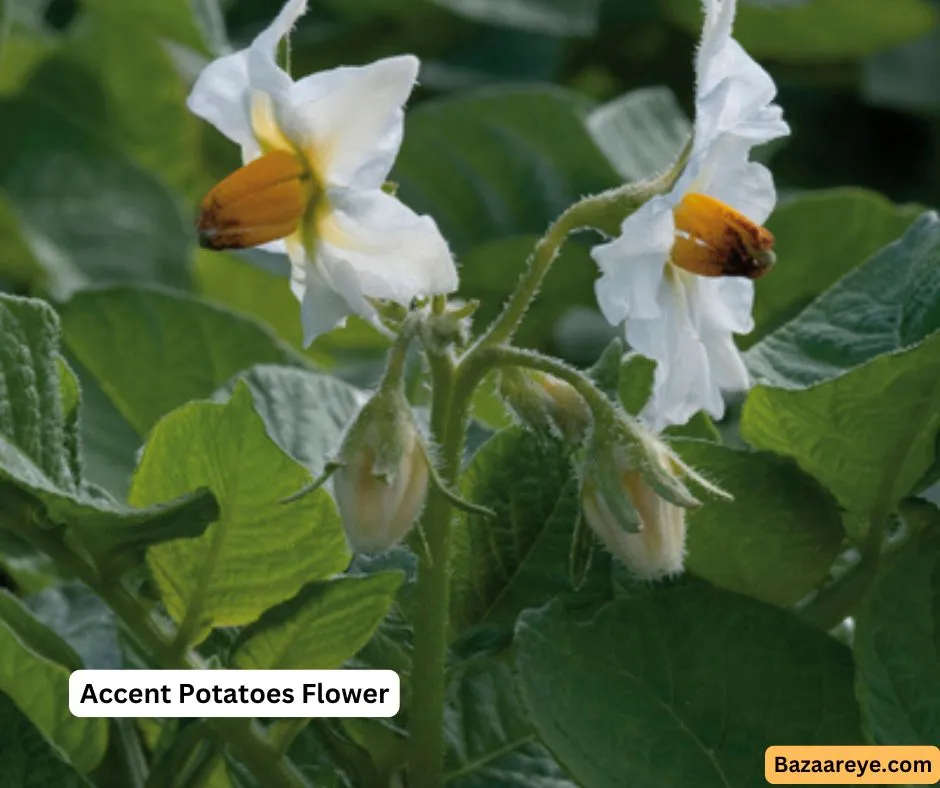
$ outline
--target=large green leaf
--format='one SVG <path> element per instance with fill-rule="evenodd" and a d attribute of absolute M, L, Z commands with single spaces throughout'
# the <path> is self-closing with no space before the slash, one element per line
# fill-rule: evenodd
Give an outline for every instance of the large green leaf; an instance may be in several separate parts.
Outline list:
<path fill-rule="evenodd" d="M 823 582 L 842 544 L 843 535 L 840 512 L 835 500 L 817 483 L 789 462 L 769 454 L 737 450 L 714 443 L 681 439 L 671 443 L 689 464 L 699 469 L 720 487 L 734 496 L 733 501 L 710 496 L 701 508 L 688 512 L 689 570 L 715 584 L 780 606 L 790 606 Z"/>
<path fill-rule="evenodd" d="M 466 499 L 486 505 L 496 512 L 495 520 L 468 514 L 465 526 L 457 531 L 456 552 L 453 562 L 453 620 L 459 628 L 481 623 L 511 623 L 523 608 L 543 603 L 555 595 L 572 590 L 566 573 L 572 535 L 579 513 L 578 488 L 566 450 L 560 442 L 544 439 L 517 427 L 498 433 L 477 452 L 462 478 L 462 493 Z"/>
<path fill-rule="evenodd" d="M 767 222 L 776 239 L 777 265 L 770 274 L 757 282 L 754 307 L 755 331 L 741 339 L 742 346 L 747 347 L 797 315 L 816 297 L 847 273 L 883 247 L 903 234 L 918 214 L 918 209 L 910 206 L 896 206 L 876 193 L 860 189 L 845 188 L 806 193 L 781 205 Z"/>
<path fill-rule="evenodd" d="M 165 505 L 166 498 L 145 510 L 127 509 L 82 480 L 75 456 L 79 429 L 76 415 L 68 419 L 63 407 L 63 390 L 60 375 L 72 375 L 58 356 L 59 328 L 55 314 L 45 302 L 0 295 L 0 327 L 5 341 L 0 345 L 0 484 L 4 505 L 0 510 L 0 525 L 26 535 L 31 527 L 63 527 L 86 549 L 100 555 L 135 549 L 160 540 L 201 534 L 218 512 L 213 496 L 202 491 Z M 70 380 L 65 392 L 75 383 Z"/>
<path fill-rule="evenodd" d="M 591 108 L 588 98 L 553 87 L 483 90 L 469 96 L 428 102 L 408 115 L 403 147 L 391 179 L 400 183 L 399 196 L 414 209 L 432 214 L 457 252 L 488 240 L 527 233 L 541 235 L 556 216 L 582 196 L 614 186 L 621 180 L 591 140 L 582 120 Z"/>
<path fill-rule="evenodd" d="M 934 532 L 918 543 L 910 545 L 878 579 L 856 618 L 854 645 L 857 668 L 857 693 L 866 730 L 877 745 L 920 745 L 940 741 L 940 533 Z"/>
<path fill-rule="evenodd" d="M 195 237 L 180 214 L 178 206 L 161 182 L 97 138 L 96 134 L 70 122 L 71 112 L 51 110 L 44 101 L 28 98 L 40 92 L 35 86 L 19 98 L 0 102 L 0 113 L 7 142 L 0 152 L 0 191 L 19 222 L 22 235 L 44 274 L 42 283 L 57 296 L 66 296 L 78 288 L 99 281 L 150 281 L 178 287 L 188 286 L 187 264 Z M 75 62 L 49 62 L 33 80 L 69 78 L 71 100 L 90 105 L 98 99 L 93 81 L 75 82 L 81 66 Z"/>
<path fill-rule="evenodd" d="M 129 423 L 143 436 L 162 415 L 193 399 L 207 397 L 237 372 L 257 363 L 302 363 L 302 359 L 263 327 L 228 310 L 187 295 L 156 289 L 119 286 L 80 292 L 61 308 L 64 337 L 68 348 L 95 379 Z"/>
<path fill-rule="evenodd" d="M 339 448 L 344 431 L 367 398 L 366 393 L 329 376 L 296 368 L 262 365 L 251 368 L 228 383 L 216 396 L 225 399 L 240 381 L 251 391 L 255 410 L 262 419 L 268 434 L 282 450 L 316 476 L 322 472 L 326 463 L 334 458 Z"/>
<path fill-rule="evenodd" d="M 397 572 L 383 572 L 363 577 L 345 577 L 309 586 L 294 598 L 269 611 L 255 624 L 244 631 L 233 657 L 234 666 L 241 669 L 288 669 L 325 670 L 338 668 L 364 646 L 388 612 L 403 578 Z"/>
<path fill-rule="evenodd" d="M 0 739 L 4 743 L 0 748 L 0 772 L 4 777 L 4 784 L 10 788 L 87 788 L 91 785 L 72 767 L 65 762 L 29 720 L 6 695 L 0 692 Z"/>
<path fill-rule="evenodd" d="M 937 17 L 928 0 L 893 0 L 890 4 L 878 0 L 784 0 L 784 2 L 740 2 L 734 28 L 734 35 L 752 55 L 784 61 L 816 63 L 860 58 L 913 39 L 925 33 L 936 23 Z M 667 14 L 685 28 L 697 35 L 701 29 L 701 4 L 696 0 L 666 0 Z"/>
<path fill-rule="evenodd" d="M 80 659 L 61 639 L 32 616 L 12 595 L 0 591 L 0 691 L 8 695 L 50 742 L 62 751 L 76 769 L 84 773 L 91 771 L 103 757 L 108 741 L 108 725 L 105 719 L 72 717 L 68 707 L 68 680 L 71 672 L 82 667 Z"/>
<path fill-rule="evenodd" d="M 761 384 L 749 394 L 742 415 L 742 435 L 754 446 L 794 458 L 802 468 L 824 483 L 850 513 L 866 519 L 884 517 L 934 463 L 936 439 L 940 424 L 940 333 L 940 221 L 935 214 L 925 214 L 897 241 L 843 278 L 794 320 L 747 351 L 748 366 Z"/>
<path fill-rule="evenodd" d="M 185 630 L 185 640 L 200 642 L 214 627 L 243 625 L 255 620 L 264 610 L 295 595 L 304 584 L 342 571 L 349 559 L 341 526 L 329 493 L 322 489 L 289 504 L 280 502 L 310 482 L 310 474 L 278 449 L 265 432 L 264 423 L 253 408 L 249 388 L 239 384 L 228 404 L 196 402 L 183 406 L 160 421 L 153 430 L 134 477 L 129 497 L 133 504 L 145 505 L 206 486 L 216 494 L 221 506 L 220 518 L 198 539 L 169 542 L 149 550 L 147 560 L 169 613 Z"/>
<path fill-rule="evenodd" d="M 478 659 L 457 666 L 450 674 L 446 697 L 444 733 L 447 745 L 445 782 L 455 788 L 512 788 L 519 785 L 528 788 L 576 788 L 539 741 L 517 692 L 515 678 L 509 664 Z"/>
<path fill-rule="evenodd" d="M 691 125 L 679 106 L 673 92 L 663 86 L 631 91 L 593 110 L 585 121 L 593 139 L 625 180 L 636 181 L 648 178 L 666 169 L 677 157 L 691 134 Z"/>
<path fill-rule="evenodd" d="M 437 3 L 469 18 L 496 25 L 502 25 L 561 36 L 589 36 L 594 33 L 598 22 L 601 0 L 432 0 Z"/>
<path fill-rule="evenodd" d="M 525 702 L 541 738 L 581 785 L 591 788 L 660 788 L 664 786 L 694 785 L 698 788 L 738 788 L 763 786 L 762 753 L 771 744 L 861 744 L 857 707 L 853 697 L 851 656 L 847 648 L 798 620 L 791 614 L 727 592 L 696 585 L 653 592 L 606 605 L 589 621 L 557 604 L 523 614 L 516 630 L 517 663 Z"/>

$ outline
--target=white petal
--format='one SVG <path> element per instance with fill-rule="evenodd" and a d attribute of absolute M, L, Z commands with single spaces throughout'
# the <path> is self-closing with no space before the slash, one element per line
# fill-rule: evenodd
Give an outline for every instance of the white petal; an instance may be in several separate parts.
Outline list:
<path fill-rule="evenodd" d="M 591 253 L 603 274 L 594 285 L 599 308 L 609 322 L 616 326 L 628 317 L 639 319 L 653 319 L 659 315 L 657 296 L 674 239 L 675 226 L 670 199 L 663 197 L 654 197 L 623 222 L 620 235 L 611 242 L 594 247 Z"/>
<path fill-rule="evenodd" d="M 714 141 L 708 150 L 694 156 L 680 178 L 677 187 L 685 192 L 698 192 L 710 195 L 726 203 L 757 224 L 763 224 L 771 213 L 776 203 L 776 192 L 771 173 L 764 165 L 749 160 L 751 143 L 739 137 L 725 135 Z"/>
<path fill-rule="evenodd" d="M 698 278 L 698 299 L 707 305 L 703 308 L 703 328 L 718 329 L 739 334 L 746 334 L 753 330 L 754 324 L 752 313 L 755 289 L 753 281 L 738 277 L 722 277 L 718 278 Z"/>
<path fill-rule="evenodd" d="M 345 324 L 346 319 L 350 314 L 358 313 L 368 320 L 375 319 L 375 310 L 339 271 L 340 279 L 336 282 L 326 275 L 322 267 L 322 260 L 312 260 L 302 245 L 292 238 L 287 244 L 291 262 L 291 291 L 300 302 L 304 347 L 308 346 L 319 336 Z"/>
<path fill-rule="evenodd" d="M 703 340 L 700 323 L 703 307 L 696 291 L 700 278 L 670 266 L 668 275 L 664 277 L 657 299 L 660 307 L 660 316 L 653 320 L 626 320 L 626 339 L 635 350 L 657 362 L 652 395 L 642 414 L 643 418 L 657 431 L 670 424 L 683 424 L 699 410 L 705 410 L 718 419 L 723 415 L 724 407 L 719 386 L 713 375 L 708 350 Z"/>
<path fill-rule="evenodd" d="M 776 94 L 776 87 L 771 77 L 731 36 L 736 4 L 734 0 L 705 0 L 705 21 L 702 38 L 696 58 L 696 90 L 695 151 L 706 151 L 722 134 L 730 134 L 749 140 L 752 146 L 788 134 L 790 129 L 783 120 L 780 108 L 770 104 Z"/>
<path fill-rule="evenodd" d="M 306 10 L 306 0 L 288 0 L 272 23 L 257 36 L 249 48 L 214 60 L 200 74 L 187 101 L 190 111 L 211 123 L 230 139 L 242 146 L 244 161 L 258 157 L 260 150 L 252 127 L 251 108 L 254 93 L 268 93 L 276 104 L 286 102 L 291 84 L 290 77 L 277 66 L 275 58 L 278 43 L 290 30 L 294 23 Z"/>
<path fill-rule="evenodd" d="M 296 22 L 307 10 L 307 0 L 288 0 L 270 25 L 256 36 L 251 48 L 267 49 L 274 58 L 279 43 L 290 31 Z"/>
<path fill-rule="evenodd" d="M 318 257 L 324 256 L 323 269 L 334 285 L 341 274 L 364 296 L 392 300 L 407 306 L 414 297 L 448 293 L 457 289 L 458 280 L 453 258 L 433 219 L 427 216 L 419 216 L 393 197 L 379 190 L 360 192 L 342 190 L 329 193 L 330 213 L 318 222 Z"/>
<path fill-rule="evenodd" d="M 388 176 L 400 147 L 403 133 L 403 107 L 414 87 L 419 65 L 417 58 L 407 55 L 380 60 L 362 67 L 343 67 L 305 77 L 293 86 L 291 97 L 293 112 L 291 121 L 292 133 L 301 143 L 328 185 L 368 190 L 379 188 Z"/>
<path fill-rule="evenodd" d="M 248 75 L 248 58 L 246 50 L 219 58 L 208 64 L 199 75 L 187 100 L 187 105 L 190 111 L 214 125 L 221 133 L 244 148 L 248 154 L 257 148 L 251 124 L 249 104 L 251 90 Z"/>
<path fill-rule="evenodd" d="M 723 391 L 746 391 L 750 386 L 750 379 L 742 357 L 733 339 L 733 335 L 726 331 L 705 331 L 702 335 L 702 343 L 706 350 L 712 378 L 716 386 Z"/>

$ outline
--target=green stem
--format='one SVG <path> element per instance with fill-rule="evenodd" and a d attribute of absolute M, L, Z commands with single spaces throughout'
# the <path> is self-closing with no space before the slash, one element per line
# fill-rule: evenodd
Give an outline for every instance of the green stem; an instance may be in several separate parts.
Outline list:
<path fill-rule="evenodd" d="M 590 219 L 605 203 L 607 195 L 596 195 L 573 205 L 560 216 L 549 228 L 546 234 L 539 240 L 528 261 L 526 269 L 502 312 L 481 338 L 476 342 L 476 347 L 487 347 L 502 344 L 510 339 L 521 322 L 529 306 L 536 295 L 549 269 L 556 258 L 569 234 L 576 229 L 590 225 Z"/>
<path fill-rule="evenodd" d="M 468 378 L 471 386 L 492 368 L 503 366 L 523 367 L 547 373 L 567 382 L 582 396 L 595 414 L 612 412 L 613 407 L 610 401 L 592 380 L 578 370 L 560 361 L 534 352 L 506 346 L 489 348 L 481 348 L 473 353 L 473 357 L 468 359 L 461 371 L 464 377 Z"/>
<path fill-rule="evenodd" d="M 528 261 L 526 269 L 502 312 L 476 344 L 475 348 L 498 346 L 510 340 L 536 295 L 547 273 L 569 235 L 574 231 L 588 228 L 597 230 L 608 236 L 616 235 L 624 219 L 655 195 L 664 193 L 672 187 L 685 165 L 691 150 L 691 138 L 674 164 L 660 175 L 647 181 L 626 185 L 587 197 L 569 207 L 549 228 L 546 234 L 540 239 Z"/>
<path fill-rule="evenodd" d="M 403 323 L 388 356 L 381 386 L 385 388 L 400 384 L 403 379 L 406 360 L 409 347 L 416 335 L 420 324 L 420 316 L 416 313 L 410 313 Z"/>
<path fill-rule="evenodd" d="M 431 487 L 421 525 L 428 545 L 420 560 L 417 587 L 417 607 L 414 623 L 415 637 L 412 674 L 417 677 L 410 713 L 409 788 L 439 788 L 443 783 L 444 740 L 443 731 L 446 656 L 448 639 L 450 538 L 453 509 L 451 501 L 438 487 Z M 445 484 L 453 484 L 459 469 L 465 431 L 465 417 L 469 402 L 468 391 L 455 388 L 455 372 L 452 360 L 446 354 L 429 354 L 433 385 L 431 428 L 434 439 L 441 446 L 442 476 Z"/>
<path fill-rule="evenodd" d="M 851 567 L 835 581 L 819 590 L 817 594 L 800 610 L 800 615 L 815 626 L 828 631 L 839 625 L 844 619 L 853 614 L 876 578 L 884 559 L 883 548 L 885 535 L 890 517 L 882 507 L 878 507 L 870 522 L 861 559 L 857 564 Z M 897 552 L 894 546 L 891 552 Z"/>

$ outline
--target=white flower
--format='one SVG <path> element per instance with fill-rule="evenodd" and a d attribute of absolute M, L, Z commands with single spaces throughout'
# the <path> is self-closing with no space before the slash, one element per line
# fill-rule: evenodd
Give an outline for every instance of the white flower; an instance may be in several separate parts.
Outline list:
<path fill-rule="evenodd" d="M 773 265 L 773 236 L 762 227 L 777 201 L 772 178 L 765 166 L 748 160 L 752 147 L 790 133 L 780 108 L 772 102 L 777 90 L 771 78 L 731 36 L 736 0 L 704 0 L 705 24 L 695 63 L 697 79 L 693 144 L 687 164 L 670 193 L 653 198 L 623 222 L 619 237 L 591 252 L 603 273 L 596 283 L 597 301 L 605 317 L 614 325 L 624 322 L 627 341 L 638 352 L 657 362 L 652 396 L 641 416 L 657 431 L 670 424 L 683 424 L 700 409 L 719 419 L 724 413 L 722 390 L 746 390 L 750 381 L 732 335 L 752 331 L 753 281 Z"/>
<path fill-rule="evenodd" d="M 637 579 L 653 580 L 682 573 L 685 553 L 686 527 L 685 510 L 701 505 L 684 483 L 687 478 L 715 495 L 727 498 L 727 494 L 691 469 L 658 437 L 632 419 L 622 417 L 616 421 L 596 424 L 585 450 L 580 470 L 581 482 L 581 506 L 585 520 L 609 551 L 628 567 Z"/>
<path fill-rule="evenodd" d="M 380 390 L 364 407 L 347 432 L 339 452 L 339 467 L 333 477 L 334 494 L 349 543 L 356 552 L 374 554 L 390 549 L 408 534 L 414 525 L 424 505 L 430 473 L 425 447 L 400 384 Z"/>
<path fill-rule="evenodd" d="M 457 272 L 450 252 L 433 219 L 415 213 L 381 189 L 399 151 L 403 133 L 403 107 L 414 86 L 419 64 L 414 56 L 391 57 L 362 67 L 343 67 L 294 80 L 275 63 L 277 45 L 306 9 L 306 0 L 289 0 L 270 26 L 245 50 L 215 60 L 202 71 L 187 102 L 190 109 L 240 145 L 246 166 L 217 185 L 204 199 L 199 225 L 202 243 L 212 248 L 243 248 L 254 245 L 289 254 L 292 265 L 291 289 L 301 302 L 305 342 L 343 322 L 351 312 L 373 320 L 376 312 L 368 299 L 387 299 L 406 305 L 416 296 L 449 293 L 457 288 Z"/>

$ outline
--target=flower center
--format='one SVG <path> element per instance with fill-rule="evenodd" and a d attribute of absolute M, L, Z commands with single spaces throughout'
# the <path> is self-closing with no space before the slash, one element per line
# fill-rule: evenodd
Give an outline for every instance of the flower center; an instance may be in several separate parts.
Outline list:
<path fill-rule="evenodd" d="M 291 235 L 296 231 L 316 191 L 312 175 L 297 156 L 285 150 L 274 150 L 240 168 L 213 187 L 201 202 L 197 226 L 201 246 L 217 250 L 248 248 Z"/>
<path fill-rule="evenodd" d="M 768 272 L 775 262 L 773 250 L 774 238 L 770 232 L 721 201 L 701 193 L 688 193 L 674 210 L 676 237 L 672 252 L 672 261 L 676 266 L 698 275 L 714 277 L 728 276 L 758 279 Z"/>

